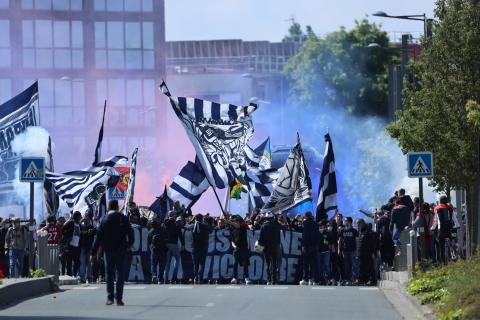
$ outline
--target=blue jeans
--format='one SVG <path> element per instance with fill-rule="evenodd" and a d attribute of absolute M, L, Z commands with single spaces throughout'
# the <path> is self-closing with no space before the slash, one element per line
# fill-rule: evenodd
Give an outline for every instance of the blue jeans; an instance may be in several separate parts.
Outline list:
<path fill-rule="evenodd" d="M 326 282 L 327 281 L 331 278 L 330 273 L 331 275 L 330 258 L 330 251 L 326 251 L 324 252 L 320 252 L 319 255 L 319 271 L 320 279 Z"/>
<path fill-rule="evenodd" d="M 197 280 L 202 280 L 205 266 L 205 262 L 208 251 L 208 247 L 203 248 L 199 247 L 200 248 L 193 248 L 192 255 L 193 255 L 194 269 L 194 279 Z"/>
<path fill-rule="evenodd" d="M 401 246 L 401 241 L 399 239 L 400 235 L 402 231 L 403 230 L 395 227 L 393 231 L 392 238 L 393 241 L 395 246 Z"/>
<path fill-rule="evenodd" d="M 105 263 L 107 291 L 108 299 L 113 301 L 114 297 L 117 301 L 121 301 L 123 297 L 123 291 L 125 275 L 125 256 L 126 252 L 122 250 L 121 251 L 105 252 Z M 114 290 L 114 281 L 116 275 L 116 293 Z"/>
<path fill-rule="evenodd" d="M 166 261 L 165 276 L 165 280 L 168 280 L 170 270 L 171 260 L 173 258 L 175 258 L 174 270 L 173 273 L 172 280 L 175 280 L 177 277 L 178 270 L 180 262 L 180 249 L 178 244 L 171 243 L 167 243 L 167 254 Z"/>
<path fill-rule="evenodd" d="M 10 278 L 16 278 L 20 277 L 23 273 L 24 265 L 24 260 L 25 252 L 24 250 L 14 249 L 10 249 L 9 252 L 10 256 L 9 265 L 9 270 Z"/>
<path fill-rule="evenodd" d="M 165 265 L 166 261 L 166 253 L 167 252 L 163 251 L 159 253 L 155 252 L 152 249 L 151 256 L 151 270 L 152 276 L 157 278 L 160 282 L 164 280 L 163 274 L 164 274 Z"/>
<path fill-rule="evenodd" d="M 307 281 L 309 280 L 313 281 L 318 282 L 318 264 L 317 266 L 318 260 L 318 246 L 306 246 L 303 250 L 303 280 Z"/>
<path fill-rule="evenodd" d="M 91 265 L 89 259 L 90 250 L 87 248 L 81 248 L 80 258 L 80 262 L 79 275 L 81 279 L 91 279 Z"/>

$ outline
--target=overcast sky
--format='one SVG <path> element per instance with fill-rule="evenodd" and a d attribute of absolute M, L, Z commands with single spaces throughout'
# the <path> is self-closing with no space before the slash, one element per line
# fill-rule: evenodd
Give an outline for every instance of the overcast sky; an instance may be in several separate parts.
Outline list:
<path fill-rule="evenodd" d="M 318 35 L 338 30 L 341 25 L 350 28 L 354 25 L 354 21 L 370 15 L 371 21 L 382 23 L 383 29 L 389 32 L 399 32 L 412 32 L 415 36 L 424 30 L 421 22 L 371 17 L 372 13 L 380 10 L 392 15 L 413 14 L 421 14 L 425 13 L 432 18 L 435 0 L 292 0 L 169 0 L 165 0 L 166 12 L 166 37 L 168 41 L 181 40 L 234 39 L 280 41 L 287 31 L 292 17 L 303 26 L 310 24 Z"/>

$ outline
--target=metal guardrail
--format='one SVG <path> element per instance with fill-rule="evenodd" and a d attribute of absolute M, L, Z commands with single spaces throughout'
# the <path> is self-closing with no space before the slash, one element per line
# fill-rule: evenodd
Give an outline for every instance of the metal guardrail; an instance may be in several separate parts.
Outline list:
<path fill-rule="evenodd" d="M 59 252 L 57 244 L 48 244 L 48 236 L 46 232 L 38 235 L 37 247 L 38 251 L 38 267 L 45 270 L 47 275 L 59 276 Z"/>
<path fill-rule="evenodd" d="M 404 230 L 401 233 L 399 238 L 402 244 L 400 247 L 400 255 L 395 256 L 394 265 L 395 271 L 406 271 L 411 272 L 414 270 L 416 262 L 418 261 L 417 252 L 417 240 L 416 233 L 413 231 Z"/>

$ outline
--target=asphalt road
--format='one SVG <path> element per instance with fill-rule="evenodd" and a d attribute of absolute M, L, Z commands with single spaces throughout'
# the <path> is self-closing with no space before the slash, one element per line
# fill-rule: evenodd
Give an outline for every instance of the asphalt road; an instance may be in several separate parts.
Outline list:
<path fill-rule="evenodd" d="M 177 320 L 190 319 L 243 319 L 267 320 L 279 319 L 401 319 L 400 315 L 386 298 L 382 291 L 375 287 L 333 287 L 289 286 L 250 286 L 210 285 L 191 286 L 169 285 L 126 285 L 124 295 L 125 307 L 105 306 L 106 294 L 104 285 L 93 284 L 80 286 L 64 286 L 60 292 L 27 300 L 0 311 L 0 319 L 18 320 L 29 319 L 35 320 L 80 319 L 173 319 Z"/>

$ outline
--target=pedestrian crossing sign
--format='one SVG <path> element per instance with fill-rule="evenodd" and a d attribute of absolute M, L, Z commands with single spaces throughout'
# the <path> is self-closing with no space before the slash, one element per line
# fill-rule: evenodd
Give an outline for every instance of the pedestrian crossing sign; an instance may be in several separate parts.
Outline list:
<path fill-rule="evenodd" d="M 408 166 L 408 177 L 412 178 L 433 177 L 433 156 L 431 152 L 411 152 L 407 154 Z"/>
<path fill-rule="evenodd" d="M 43 182 L 45 179 L 45 158 L 39 157 L 21 157 L 20 160 L 20 182 Z"/>

